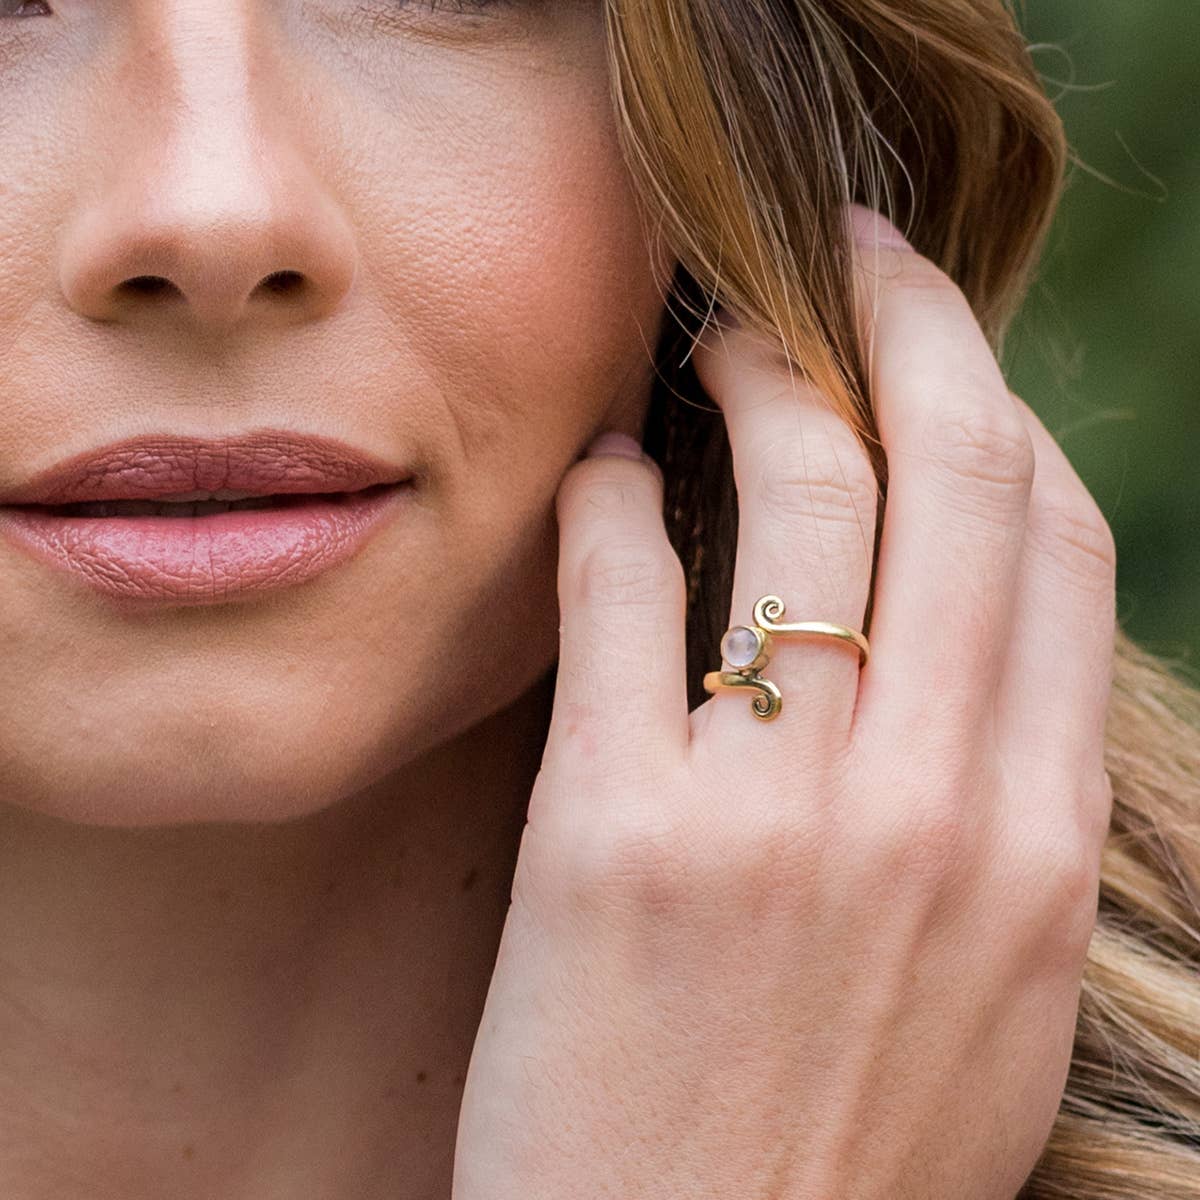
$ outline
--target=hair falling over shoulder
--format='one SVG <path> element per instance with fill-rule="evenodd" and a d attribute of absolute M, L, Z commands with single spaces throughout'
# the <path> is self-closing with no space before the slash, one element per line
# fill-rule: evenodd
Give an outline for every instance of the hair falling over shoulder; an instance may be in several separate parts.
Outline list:
<path fill-rule="evenodd" d="M 885 501 L 887 467 L 873 421 L 856 334 L 852 286 L 841 214 L 851 200 L 879 210 L 960 285 L 997 353 L 1028 284 L 1062 189 L 1068 150 L 1060 119 L 1043 90 L 1024 39 L 1005 0 L 605 0 L 618 131 L 653 232 L 670 246 L 678 265 L 645 445 L 664 466 L 667 529 L 688 575 L 689 696 L 692 708 L 704 699 L 700 678 L 715 656 L 728 613 L 736 532 L 736 493 L 725 431 L 684 360 L 690 340 L 718 303 L 773 337 L 830 397 L 870 450 Z M 1200 1195 L 1200 693 L 1118 629 L 1105 760 L 1114 788 L 1113 819 L 1103 861 L 1098 920 L 1086 964 L 1070 1074 L 1051 1138 L 1021 1193 L 1022 1200 L 1193 1200 Z"/>

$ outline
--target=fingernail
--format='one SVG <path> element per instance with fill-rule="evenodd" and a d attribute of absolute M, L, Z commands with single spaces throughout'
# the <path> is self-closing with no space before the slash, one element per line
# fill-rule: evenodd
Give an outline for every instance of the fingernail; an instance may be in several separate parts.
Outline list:
<path fill-rule="evenodd" d="M 606 431 L 595 438 L 586 449 L 585 456 L 590 457 L 600 455 L 616 455 L 640 460 L 645 457 L 639 443 L 631 437 L 621 432 L 613 431 Z"/>
<path fill-rule="evenodd" d="M 900 248 L 911 249 L 911 245 L 894 225 L 878 212 L 854 202 L 850 207 L 850 219 L 855 238 L 859 241 Z"/>

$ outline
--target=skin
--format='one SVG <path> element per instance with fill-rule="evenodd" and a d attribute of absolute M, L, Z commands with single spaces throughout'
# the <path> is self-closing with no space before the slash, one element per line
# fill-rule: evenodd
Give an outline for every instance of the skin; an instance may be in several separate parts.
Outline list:
<path fill-rule="evenodd" d="M 558 495 L 563 633 L 553 717 L 516 868 L 512 902 L 467 1081 L 456 1161 L 456 1200 L 690 1196 L 793 1200 L 1012 1199 L 1034 1167 L 1050 1133 L 1066 1080 L 1112 802 L 1103 749 L 1113 661 L 1115 553 L 1110 529 L 1055 442 L 1024 402 L 1011 394 L 961 291 L 885 222 L 855 205 L 854 277 L 861 336 L 871 349 L 872 393 L 890 469 L 867 666 L 842 641 L 778 636 L 764 675 L 782 690 L 785 707 L 768 727 L 753 716 L 745 690 L 723 690 L 689 714 L 686 710 L 683 573 L 661 526 L 661 479 L 640 459 L 594 456 L 571 468 Z M 791 373 L 770 344 L 725 320 L 707 329 L 696 351 L 696 373 L 726 414 L 741 511 L 730 623 L 743 623 L 768 589 L 786 598 L 785 622 L 812 616 L 861 628 L 869 590 L 876 485 L 866 453 L 820 393 Z"/>
<path fill-rule="evenodd" d="M 446 1196 L 461 1087 L 502 924 L 522 814 L 538 766 L 557 642 L 555 491 L 565 470 L 599 428 L 641 429 L 668 265 L 651 257 L 619 159 L 608 101 L 599 8 L 583 3 L 472 14 L 344 0 L 64 0 L 26 18 L 0 2 L 0 375 L 0 488 L 80 451 L 142 431 L 222 435 L 277 425 L 332 434 L 423 474 L 421 503 L 341 568 L 290 591 L 216 608 L 123 613 L 0 539 L 0 1114 L 0 1192 L 9 1197 L 356 1196 Z M 262 277 L 285 268 L 307 275 L 305 293 L 254 292 Z M 166 276 L 178 290 L 122 298 L 117 285 L 144 273 Z"/>
<path fill-rule="evenodd" d="M 5 396 L 0 483 L 14 483 L 69 452 L 148 428 L 217 434 L 285 420 L 421 464 L 424 502 L 342 570 L 256 603 L 133 617 L 107 609 L 0 544 L 0 780 L 0 951 L 6 966 L 0 1010 L 0 1183 L 10 1196 L 446 1197 L 462 1200 L 575 1196 L 1011 1197 L 1045 1141 L 1064 1081 L 1111 797 L 1101 760 L 1112 651 L 1114 552 L 1105 522 L 1047 432 L 1007 389 L 964 300 L 938 270 L 905 247 L 872 247 L 858 278 L 863 336 L 875 344 L 873 390 L 892 474 L 868 667 L 833 641 L 779 639 L 769 668 L 786 708 L 766 727 L 732 691 L 685 710 L 682 575 L 661 527 L 659 479 L 646 463 L 610 454 L 574 460 L 597 429 L 640 430 L 666 265 L 652 258 L 624 184 L 608 112 L 599 14 L 588 4 L 505 9 L 481 18 L 413 10 L 386 25 L 349 26 L 345 3 L 78 2 L 48 17 L 0 23 L 0 150 L 10 194 L 0 213 Z M 697 371 L 728 419 L 742 509 L 731 624 L 767 589 L 786 597 L 789 620 L 814 616 L 862 627 L 874 489 L 861 449 L 751 336 L 726 328 L 698 348 Z M 299 295 L 251 294 L 258 279 L 281 268 L 303 271 L 314 285 Z M 171 277 L 180 290 L 121 302 L 116 284 L 147 272 Z"/>

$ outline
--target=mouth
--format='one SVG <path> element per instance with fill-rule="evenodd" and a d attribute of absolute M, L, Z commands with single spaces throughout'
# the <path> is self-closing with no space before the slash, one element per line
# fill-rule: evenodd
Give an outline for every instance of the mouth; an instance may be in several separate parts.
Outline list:
<path fill-rule="evenodd" d="M 197 492 L 161 498 L 157 500 L 129 499 L 72 502 L 63 504 L 30 504 L 9 506 L 15 509 L 59 518 L 113 518 L 158 517 L 170 519 L 203 517 L 231 512 L 294 509 L 318 503 L 343 506 L 369 499 L 386 491 L 405 486 L 405 482 L 391 484 L 381 483 L 353 491 L 301 493 L 282 493 L 266 495 L 239 493 L 228 490 L 213 493 Z"/>
<path fill-rule="evenodd" d="M 213 605 L 304 583 L 357 555 L 379 529 L 413 507 L 406 501 L 417 491 L 414 474 L 338 440 L 277 430 L 261 430 L 235 438 L 211 440 L 165 435 L 144 436 L 77 456 L 0 495 L 0 536 L 81 585 L 125 606 Z"/>

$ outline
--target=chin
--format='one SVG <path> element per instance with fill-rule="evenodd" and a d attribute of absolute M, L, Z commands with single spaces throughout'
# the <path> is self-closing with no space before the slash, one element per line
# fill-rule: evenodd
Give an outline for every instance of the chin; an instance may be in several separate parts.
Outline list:
<path fill-rule="evenodd" d="M 240 704 L 196 697 L 155 704 L 149 687 L 133 703 L 106 709 L 77 709 L 58 722 L 36 721 L 28 730 L 34 737 L 11 742 L 0 755 L 5 783 L 2 797 L 9 805 L 79 824 L 125 828 L 215 822 L 282 823 L 306 817 L 369 786 L 406 759 L 403 713 L 371 715 L 365 707 L 331 709 L 326 697 L 305 694 L 295 680 L 279 679 L 270 690 L 248 686 Z"/>

